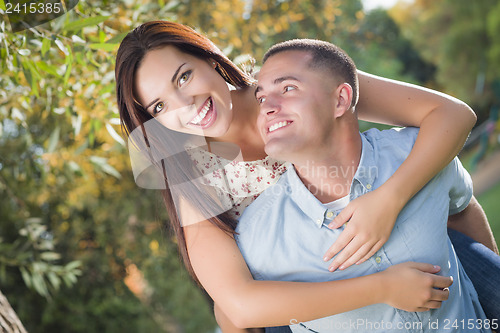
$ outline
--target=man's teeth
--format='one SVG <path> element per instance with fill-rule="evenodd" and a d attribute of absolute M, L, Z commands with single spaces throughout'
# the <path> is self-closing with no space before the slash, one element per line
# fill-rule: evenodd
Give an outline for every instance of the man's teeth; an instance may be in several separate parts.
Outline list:
<path fill-rule="evenodd" d="M 204 119 L 208 112 L 211 106 L 211 99 L 209 99 L 209 100 L 206 104 L 202 109 L 200 113 L 191 121 L 191 123 L 196 125 L 198 124 Z"/>
<path fill-rule="evenodd" d="M 287 125 L 291 123 L 292 122 L 283 121 L 278 123 L 277 123 L 273 125 L 269 128 L 269 132 L 272 132 Z"/>

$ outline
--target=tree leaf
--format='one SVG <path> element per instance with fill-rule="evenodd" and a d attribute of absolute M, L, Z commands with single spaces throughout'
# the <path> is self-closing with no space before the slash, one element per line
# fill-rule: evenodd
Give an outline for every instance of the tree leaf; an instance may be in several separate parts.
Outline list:
<path fill-rule="evenodd" d="M 67 56 L 69 54 L 68 50 L 64 45 L 61 40 L 57 39 L 56 38 L 55 42 L 59 49 Z"/>
<path fill-rule="evenodd" d="M 50 282 L 51 283 L 55 290 L 59 290 L 61 283 L 61 281 L 57 275 L 52 271 L 51 271 L 47 273 L 47 277 Z"/>
<path fill-rule="evenodd" d="M 60 127 L 58 126 L 52 133 L 49 139 L 47 150 L 48 153 L 50 153 L 54 152 L 56 148 L 59 141 L 60 131 Z"/>
<path fill-rule="evenodd" d="M 43 57 L 50 48 L 51 44 L 51 40 L 48 38 L 44 38 L 42 42 L 42 44 L 41 51 Z"/>
<path fill-rule="evenodd" d="M 59 253 L 53 252 L 43 252 L 40 254 L 40 258 L 46 261 L 53 261 L 58 260 L 62 257 L 61 256 Z"/>
<path fill-rule="evenodd" d="M 120 44 L 123 39 L 128 33 L 129 32 L 124 32 L 126 33 L 121 33 L 117 35 L 116 35 L 107 41 L 106 42 L 106 43 L 113 44 Z"/>
<path fill-rule="evenodd" d="M 57 77 L 61 78 L 61 75 L 58 74 L 55 66 L 49 65 L 46 63 L 42 61 L 40 61 L 36 63 L 36 67 L 44 71 Z"/>
<path fill-rule="evenodd" d="M 32 287 L 32 280 L 30 275 L 26 269 L 26 268 L 22 266 L 20 267 L 19 267 L 22 277 L 27 287 L 30 288 Z"/>
<path fill-rule="evenodd" d="M 119 45 L 119 44 L 101 43 L 92 43 L 94 44 L 90 44 L 87 46 L 91 49 L 98 50 L 102 50 L 110 52 L 114 51 Z"/>
<path fill-rule="evenodd" d="M 96 16 L 94 17 L 90 17 L 86 18 L 76 21 L 71 22 L 67 24 L 63 27 L 63 30 L 68 31 L 78 30 L 88 26 L 95 25 L 99 24 L 99 23 L 103 22 L 109 18 L 109 16 Z"/>
<path fill-rule="evenodd" d="M 77 260 L 73 261 L 72 261 L 65 266 L 64 269 L 68 271 L 72 271 L 76 269 L 77 268 L 81 267 L 81 261 Z"/>
<path fill-rule="evenodd" d="M 113 139 L 123 146 L 125 146 L 125 143 L 123 139 L 115 130 L 110 124 L 106 124 L 106 128 Z"/>
<path fill-rule="evenodd" d="M 38 273 L 33 273 L 32 277 L 33 287 L 39 294 L 45 297 L 48 297 L 48 292 L 47 287 L 42 275 Z"/>

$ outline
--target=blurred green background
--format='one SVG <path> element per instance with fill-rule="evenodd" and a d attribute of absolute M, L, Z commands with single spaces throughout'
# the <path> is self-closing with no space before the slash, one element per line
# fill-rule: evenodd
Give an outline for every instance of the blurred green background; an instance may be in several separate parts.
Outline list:
<path fill-rule="evenodd" d="M 126 148 L 120 133 L 114 90 L 114 66 L 116 50 L 125 33 L 143 22 L 156 19 L 172 20 L 192 26 L 209 37 L 235 62 L 248 66 L 250 55 L 258 61 L 268 47 L 277 42 L 293 38 L 318 38 L 336 43 L 348 52 L 361 70 L 422 85 L 448 93 L 468 103 L 478 115 L 478 123 L 460 157 L 477 182 L 476 193 L 488 216 L 496 237 L 500 239 L 500 190 L 499 121 L 494 115 L 500 103 L 500 3 L 496 0 L 418 0 L 401 2 L 388 9 L 365 10 L 361 0 L 235 0 L 81 1 L 65 15 L 28 30 L 13 33 L 6 12 L 6 1 L 0 0 L 0 288 L 30 332 L 213 332 L 216 327 L 208 299 L 191 280 L 181 265 L 171 231 L 163 226 L 168 222 L 158 192 L 140 189 L 134 183 Z M 65 1 L 66 9 L 76 1 Z M 362 129 L 373 126 L 363 122 Z"/>

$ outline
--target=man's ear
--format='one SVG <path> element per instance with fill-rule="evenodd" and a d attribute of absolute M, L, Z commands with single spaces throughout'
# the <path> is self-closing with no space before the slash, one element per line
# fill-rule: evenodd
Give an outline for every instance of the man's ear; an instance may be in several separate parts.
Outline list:
<path fill-rule="evenodd" d="M 335 107 L 335 115 L 334 113 L 335 118 L 340 117 L 347 111 L 351 108 L 352 101 L 353 95 L 353 90 L 349 83 L 341 83 L 335 91 L 334 96 L 336 98 Z"/>

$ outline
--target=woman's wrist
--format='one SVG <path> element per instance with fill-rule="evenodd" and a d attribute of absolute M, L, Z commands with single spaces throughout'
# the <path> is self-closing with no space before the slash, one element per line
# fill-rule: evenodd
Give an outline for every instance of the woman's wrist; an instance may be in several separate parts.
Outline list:
<path fill-rule="evenodd" d="M 403 207 L 404 207 L 411 197 L 410 195 L 403 186 L 405 186 L 401 183 L 391 182 L 390 179 L 375 190 L 383 199 L 385 203 L 389 203 L 392 208 L 401 211 Z"/>

